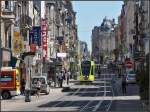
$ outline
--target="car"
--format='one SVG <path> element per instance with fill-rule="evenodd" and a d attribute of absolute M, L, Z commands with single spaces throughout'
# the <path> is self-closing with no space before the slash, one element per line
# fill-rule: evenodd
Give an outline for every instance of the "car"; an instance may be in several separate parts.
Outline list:
<path fill-rule="evenodd" d="M 126 75 L 126 83 L 129 84 L 135 84 L 136 82 L 136 75 L 134 71 L 128 71 Z"/>

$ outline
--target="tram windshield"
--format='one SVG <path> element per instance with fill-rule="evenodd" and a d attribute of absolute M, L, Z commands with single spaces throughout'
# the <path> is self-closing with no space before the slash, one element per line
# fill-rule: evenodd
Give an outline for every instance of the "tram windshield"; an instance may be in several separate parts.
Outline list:
<path fill-rule="evenodd" d="M 86 76 L 90 73 L 91 63 L 90 61 L 85 61 L 83 63 L 82 61 L 81 67 L 82 73 L 85 77 Z"/>

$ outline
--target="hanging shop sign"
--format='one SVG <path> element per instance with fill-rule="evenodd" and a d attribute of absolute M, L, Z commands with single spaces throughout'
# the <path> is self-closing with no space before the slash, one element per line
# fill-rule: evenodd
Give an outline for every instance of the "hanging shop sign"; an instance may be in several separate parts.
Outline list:
<path fill-rule="evenodd" d="M 41 24 L 42 28 L 41 34 L 42 36 L 42 45 L 43 55 L 43 59 L 46 59 L 47 57 L 48 51 L 46 50 L 48 50 L 47 46 L 48 48 L 47 41 L 48 29 L 47 24 L 45 19 L 42 19 L 41 23 L 42 25 Z"/>
<path fill-rule="evenodd" d="M 18 55 L 22 52 L 23 48 L 23 41 L 20 36 L 20 33 L 18 32 L 14 32 L 13 45 L 13 51 L 14 55 Z"/>

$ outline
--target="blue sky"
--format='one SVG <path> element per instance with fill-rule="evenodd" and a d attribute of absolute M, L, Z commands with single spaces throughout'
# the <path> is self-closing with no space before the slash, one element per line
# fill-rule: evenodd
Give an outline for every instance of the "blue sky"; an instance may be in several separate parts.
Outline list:
<path fill-rule="evenodd" d="M 122 1 L 72 1 L 73 5 L 73 8 L 75 12 L 77 12 L 76 18 L 76 22 L 78 26 L 78 34 L 79 40 L 81 40 L 87 42 L 89 50 L 91 51 L 91 38 L 92 30 L 94 27 L 95 26 L 100 26 L 104 17 L 111 18 L 109 19 L 115 18 L 116 24 L 118 21 L 118 16 L 119 16 L 121 12 L 121 8 L 123 3 Z"/>

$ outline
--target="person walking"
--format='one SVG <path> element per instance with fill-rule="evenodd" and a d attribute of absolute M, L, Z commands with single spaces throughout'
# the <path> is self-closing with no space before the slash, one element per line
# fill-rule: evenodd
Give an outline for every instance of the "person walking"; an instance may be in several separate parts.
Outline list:
<path fill-rule="evenodd" d="M 126 93 L 126 78 L 127 77 L 123 76 L 122 81 L 122 92 L 124 96 Z"/>
<path fill-rule="evenodd" d="M 39 79 L 37 82 L 37 87 L 36 85 L 37 89 L 36 95 L 39 99 L 41 88 L 41 81 Z"/>
<path fill-rule="evenodd" d="M 66 73 L 66 75 L 67 85 L 69 85 L 70 73 L 69 69 Z"/>
<path fill-rule="evenodd" d="M 60 87 L 62 87 L 63 81 L 63 71 L 61 71 L 58 76 L 59 86 Z"/>

